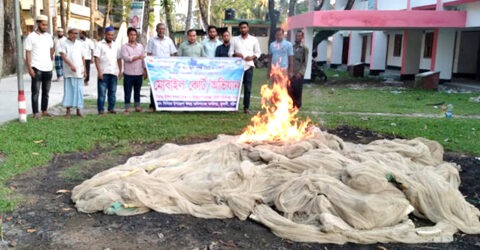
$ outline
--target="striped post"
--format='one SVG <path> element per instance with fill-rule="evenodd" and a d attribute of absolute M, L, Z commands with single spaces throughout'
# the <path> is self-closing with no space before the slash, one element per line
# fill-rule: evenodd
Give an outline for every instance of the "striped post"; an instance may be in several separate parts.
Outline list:
<path fill-rule="evenodd" d="M 19 121 L 23 123 L 25 123 L 27 120 L 27 110 L 26 105 L 25 94 L 23 90 L 19 90 L 18 93 L 18 102 L 19 110 L 18 108 L 19 114 Z"/>
<path fill-rule="evenodd" d="M 21 13 L 19 1 L 14 1 L 14 10 L 15 28 L 16 54 L 16 65 L 17 73 L 18 89 L 19 121 L 26 124 L 27 118 L 26 103 L 25 98 L 23 78 L 23 70 L 24 66 L 23 53 L 23 48 L 21 38 L 22 34 L 21 30 L 20 11 Z"/>

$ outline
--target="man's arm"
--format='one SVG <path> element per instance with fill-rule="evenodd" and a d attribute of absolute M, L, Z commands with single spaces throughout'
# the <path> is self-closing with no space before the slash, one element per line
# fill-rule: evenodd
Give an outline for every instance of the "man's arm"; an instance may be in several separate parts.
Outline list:
<path fill-rule="evenodd" d="M 122 77 L 122 60 L 123 59 L 119 58 L 118 57 L 117 62 L 119 70 L 118 78 L 121 79 Z"/>
<path fill-rule="evenodd" d="M 35 72 L 32 67 L 31 62 L 31 52 L 30 50 L 26 50 L 26 61 L 29 74 L 33 79 L 35 76 Z"/>
<path fill-rule="evenodd" d="M 97 68 L 98 79 L 103 81 L 103 74 L 100 67 L 100 61 L 99 57 L 95 56 L 94 58 L 95 62 L 96 70 Z"/>
<path fill-rule="evenodd" d="M 300 74 L 302 75 L 299 77 L 303 77 L 305 75 L 306 69 L 309 53 L 309 50 L 305 45 L 303 46 L 304 50 L 304 59 L 299 71 L 298 73 L 297 71 L 297 75 Z"/>
<path fill-rule="evenodd" d="M 72 72 L 76 72 L 76 69 L 72 62 L 71 62 L 63 51 L 61 51 L 59 52 L 62 59 L 65 64 L 67 64 L 70 68 L 70 69 Z"/>

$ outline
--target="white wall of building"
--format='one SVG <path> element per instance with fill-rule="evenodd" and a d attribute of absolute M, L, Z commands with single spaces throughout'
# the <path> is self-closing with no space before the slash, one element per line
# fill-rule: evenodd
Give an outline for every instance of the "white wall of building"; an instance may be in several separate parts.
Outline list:
<path fill-rule="evenodd" d="M 435 4 L 436 6 L 437 1 L 435 0 L 411 0 L 411 8 L 422 6 Z"/>
<path fill-rule="evenodd" d="M 440 79 L 451 79 L 452 75 L 453 59 L 454 52 L 455 38 L 456 31 L 452 29 L 440 29 L 438 33 L 437 53 L 435 59 L 435 71 L 440 71 Z"/>
<path fill-rule="evenodd" d="M 394 49 L 394 45 L 395 35 L 397 34 L 401 34 L 402 36 L 402 41 L 403 39 L 403 32 L 399 32 L 393 33 L 394 32 L 387 34 L 390 36 L 388 44 L 387 61 L 387 65 L 390 66 L 401 67 L 402 59 L 402 57 L 403 51 L 401 52 L 400 56 L 393 56 Z M 403 50 L 403 46 L 402 45 L 402 50 Z"/>
<path fill-rule="evenodd" d="M 330 63 L 333 64 L 342 64 L 342 60 L 343 44 L 343 36 L 340 31 L 331 36 L 333 37 L 332 44 L 331 60 Z"/>
<path fill-rule="evenodd" d="M 404 63 L 402 66 L 402 74 L 408 75 L 413 74 L 417 74 L 419 71 L 420 61 L 421 39 L 422 41 L 423 32 L 420 30 L 407 30 L 404 34 L 402 46 L 402 55 L 406 57 L 403 59 Z M 407 48 L 404 53 L 403 49 Z"/>
<path fill-rule="evenodd" d="M 348 63 L 349 65 L 353 65 L 361 62 L 362 46 L 362 36 L 360 32 L 358 31 L 352 31 L 350 35 L 349 49 L 348 58 Z"/>
<path fill-rule="evenodd" d="M 476 73 L 477 67 L 477 58 L 480 42 L 480 32 L 473 32 L 465 31 L 461 32 L 459 41 L 456 42 L 459 46 L 458 54 L 458 58 L 455 73 L 463 73 L 472 74 Z"/>
<path fill-rule="evenodd" d="M 356 0 L 353 7 L 354 10 L 368 10 L 368 5 L 369 1 L 367 0 Z"/>
<path fill-rule="evenodd" d="M 377 0 L 377 6 L 378 10 L 397 10 L 406 9 L 407 7 L 407 0 Z"/>
<path fill-rule="evenodd" d="M 480 25 L 480 2 L 474 2 L 476 3 L 467 4 L 466 6 L 467 16 L 466 27 L 479 27 Z"/>
<path fill-rule="evenodd" d="M 371 47 L 372 51 L 371 52 L 371 57 L 369 57 L 370 69 L 375 70 L 385 70 L 385 65 L 387 53 L 387 35 L 385 32 L 381 31 L 374 31 L 371 37 L 371 40 L 373 43 Z"/>
<path fill-rule="evenodd" d="M 370 63 L 371 49 L 372 35 L 370 34 L 367 35 L 367 40 L 365 59 L 365 63 Z"/>
<path fill-rule="evenodd" d="M 325 62 L 327 61 L 327 51 L 328 43 L 329 43 L 327 38 L 326 40 L 324 40 L 320 43 L 318 44 L 317 49 L 318 57 L 317 55 L 316 61 Z"/>

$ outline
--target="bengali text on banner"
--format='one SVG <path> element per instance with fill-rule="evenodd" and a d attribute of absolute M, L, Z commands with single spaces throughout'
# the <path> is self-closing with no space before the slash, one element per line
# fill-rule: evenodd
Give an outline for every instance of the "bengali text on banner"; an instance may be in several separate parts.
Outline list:
<path fill-rule="evenodd" d="M 155 57 L 147 56 L 145 60 L 147 71 L 157 110 L 182 111 L 236 111 L 238 106 L 244 69 L 244 63 L 242 59 L 236 58 L 202 58 L 180 57 Z"/>

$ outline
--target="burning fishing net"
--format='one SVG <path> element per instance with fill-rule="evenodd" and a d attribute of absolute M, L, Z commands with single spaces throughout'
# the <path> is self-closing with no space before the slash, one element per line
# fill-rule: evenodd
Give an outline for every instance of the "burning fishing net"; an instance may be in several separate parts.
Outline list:
<path fill-rule="evenodd" d="M 219 135 L 214 141 L 189 145 L 166 144 L 157 150 L 130 159 L 124 164 L 102 172 L 73 189 L 72 198 L 78 210 L 87 213 L 102 211 L 109 214 L 126 215 L 140 214 L 152 210 L 163 213 L 178 214 L 188 214 L 203 218 L 229 218 L 236 217 L 242 220 L 251 219 L 259 222 L 270 228 L 276 235 L 295 241 L 343 244 L 347 242 L 361 243 L 390 242 L 418 243 L 423 242 L 448 242 L 453 240 L 453 234 L 459 231 L 469 234 L 480 234 L 480 211 L 466 201 L 458 189 L 460 182 L 459 174 L 460 166 L 443 161 L 443 148 L 436 142 L 421 138 L 410 140 L 378 140 L 366 145 L 361 145 L 345 142 L 336 136 L 321 131 L 298 121 L 294 115 L 285 120 L 283 111 L 290 115 L 298 111 L 291 108 L 291 100 L 285 105 L 279 103 L 289 96 L 277 91 L 285 91 L 288 82 L 278 89 L 270 88 L 273 94 L 263 101 L 277 104 L 252 119 L 252 125 L 240 136 Z M 430 226 L 416 227 L 411 219 L 411 215 L 433 222 Z M 275 118 L 277 111 L 282 117 Z M 264 124 L 274 121 L 276 125 Z"/>

